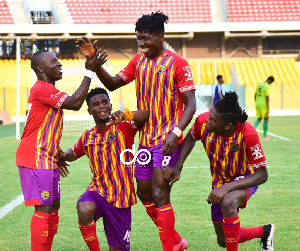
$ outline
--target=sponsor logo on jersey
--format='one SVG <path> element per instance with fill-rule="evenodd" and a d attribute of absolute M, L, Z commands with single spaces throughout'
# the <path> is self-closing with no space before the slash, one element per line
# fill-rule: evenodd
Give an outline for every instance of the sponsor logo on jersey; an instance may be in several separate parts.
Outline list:
<path fill-rule="evenodd" d="M 259 144 L 254 145 L 256 146 L 250 147 L 250 151 L 251 150 L 253 157 L 254 155 L 253 159 L 256 160 L 263 157 L 262 150 L 263 149 L 261 149 Z"/>

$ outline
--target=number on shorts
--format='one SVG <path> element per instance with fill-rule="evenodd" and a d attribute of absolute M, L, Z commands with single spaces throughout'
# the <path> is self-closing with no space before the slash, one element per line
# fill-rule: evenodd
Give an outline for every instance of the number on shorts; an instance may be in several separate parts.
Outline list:
<path fill-rule="evenodd" d="M 164 158 L 162 162 L 162 166 L 167 166 L 169 163 L 171 159 L 171 156 L 164 156 Z"/>

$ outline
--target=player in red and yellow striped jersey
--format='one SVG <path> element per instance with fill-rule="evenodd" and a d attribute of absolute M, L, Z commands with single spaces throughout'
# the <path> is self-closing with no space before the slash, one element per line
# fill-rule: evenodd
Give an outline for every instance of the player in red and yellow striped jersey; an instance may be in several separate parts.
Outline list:
<path fill-rule="evenodd" d="M 73 148 L 68 149 L 62 159 L 66 161 L 73 161 L 85 155 L 89 158 L 90 167 L 93 174 L 91 181 L 85 193 L 80 196 L 77 205 L 77 209 L 79 220 L 79 226 L 83 237 L 90 250 L 100 250 L 99 244 L 96 233 L 96 226 L 95 221 L 102 217 L 107 240 L 111 250 L 130 250 L 131 212 L 131 206 L 136 204 L 136 196 L 134 188 L 133 171 L 133 164 L 128 164 L 132 158 L 131 150 L 134 143 L 134 137 L 139 127 L 143 126 L 149 116 L 149 112 L 144 110 L 139 110 L 132 113 L 129 117 L 133 121 L 123 121 L 126 117 L 123 112 L 118 111 L 111 115 L 112 107 L 106 90 L 99 88 L 95 88 L 89 92 L 86 99 L 88 106 L 88 110 L 95 120 L 96 126 L 89 130 L 86 130 Z M 108 123 L 110 115 L 113 121 Z"/>
<path fill-rule="evenodd" d="M 26 123 L 19 147 L 16 154 L 16 163 L 19 168 L 21 184 L 25 201 L 25 206 L 35 206 L 35 210 L 31 222 L 31 246 L 32 250 L 51 250 L 54 235 L 56 234 L 59 220 L 58 211 L 60 203 L 60 180 L 59 171 L 56 162 L 56 158 L 58 155 L 59 142 L 62 134 L 63 124 L 63 109 L 78 110 L 82 104 L 88 91 L 91 80 L 91 75 L 99 63 L 101 64 L 105 63 L 107 54 L 103 54 L 99 58 L 87 59 L 85 66 L 87 70 L 87 73 L 79 87 L 72 96 L 60 91 L 55 88 L 55 82 L 62 78 L 62 66 L 53 52 L 45 51 L 39 51 L 32 56 L 31 63 L 31 67 L 36 73 L 38 80 L 31 89 L 28 104 Z M 97 55 L 101 54 L 99 49 Z"/>
<path fill-rule="evenodd" d="M 210 162 L 210 167 L 212 179 L 212 191 L 206 201 L 211 204 L 212 220 L 216 231 L 218 244 L 222 247 L 226 247 L 230 251 L 238 250 L 238 244 L 256 238 L 261 238 L 262 246 L 262 250 L 273 250 L 273 236 L 275 229 L 274 224 L 251 228 L 244 228 L 240 227 L 240 222 L 238 213 L 240 208 L 245 208 L 248 200 L 256 191 L 259 185 L 267 181 L 268 176 L 266 159 L 260 144 L 259 138 L 255 129 L 250 123 L 246 122 L 248 116 L 239 106 L 237 94 L 234 92 L 229 92 L 211 108 L 209 112 L 199 115 L 190 131 L 185 137 L 180 156 L 174 168 L 165 168 L 165 178 L 169 180 L 171 184 L 178 180 L 183 166 L 184 161 L 195 145 L 196 140 L 201 140 Z"/>
<path fill-rule="evenodd" d="M 140 150 L 149 151 L 151 155 L 151 161 L 145 165 L 136 164 L 135 175 L 137 182 L 137 193 L 139 198 L 146 208 L 147 213 L 158 227 L 164 251 L 182 250 L 187 249 L 187 243 L 176 231 L 174 227 L 175 223 L 175 218 L 170 199 L 170 195 L 171 187 L 168 181 L 163 178 L 163 169 L 166 165 L 173 166 L 178 158 L 183 137 L 182 132 L 190 122 L 196 110 L 195 91 L 195 86 L 192 78 L 191 69 L 186 60 L 174 53 L 164 47 L 164 23 L 167 23 L 168 17 L 160 11 L 148 15 L 144 15 L 136 21 L 135 28 L 138 45 L 141 49 L 141 52 L 134 56 L 126 67 L 113 77 L 102 67 L 98 68 L 97 75 L 103 84 L 111 91 L 115 90 L 135 80 L 136 86 L 137 103 L 138 109 L 144 109 L 150 111 L 150 117 L 140 135 Z M 86 37 L 77 41 L 77 46 L 83 53 L 87 46 L 91 47 L 91 43 Z M 170 207 L 170 210 L 165 210 L 165 207 Z M 138 158 L 144 156 L 139 155 Z"/>

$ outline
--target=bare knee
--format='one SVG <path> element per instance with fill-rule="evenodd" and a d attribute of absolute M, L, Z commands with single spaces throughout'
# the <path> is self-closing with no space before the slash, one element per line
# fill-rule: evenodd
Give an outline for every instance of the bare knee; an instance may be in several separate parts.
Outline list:
<path fill-rule="evenodd" d="M 87 201 L 82 202 L 78 203 L 77 207 L 77 211 L 79 223 L 83 225 L 87 225 L 91 223 L 94 219 L 96 211 L 96 206 L 93 202 Z"/>
<path fill-rule="evenodd" d="M 152 196 L 152 192 L 150 190 L 150 194 L 149 192 L 147 193 L 145 193 L 141 191 L 137 190 L 137 192 L 136 193 L 141 202 L 149 202 L 153 200 Z"/>

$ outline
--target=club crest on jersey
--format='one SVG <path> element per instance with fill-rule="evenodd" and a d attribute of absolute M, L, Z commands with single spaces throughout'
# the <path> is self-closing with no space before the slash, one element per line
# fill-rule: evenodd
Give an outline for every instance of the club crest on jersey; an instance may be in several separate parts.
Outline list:
<path fill-rule="evenodd" d="M 234 152 L 237 152 L 239 149 L 239 144 L 230 143 L 230 150 Z"/>
<path fill-rule="evenodd" d="M 49 198 L 49 191 L 43 191 L 42 193 L 41 191 L 41 196 L 44 201 L 48 200 Z"/>
<path fill-rule="evenodd" d="M 109 132 L 107 141 L 109 142 L 113 142 L 116 138 L 117 137 L 116 132 L 116 131 L 112 132 Z"/>
<path fill-rule="evenodd" d="M 166 69 L 166 66 L 162 65 L 159 65 L 157 68 L 157 73 L 160 74 L 164 73 Z"/>

